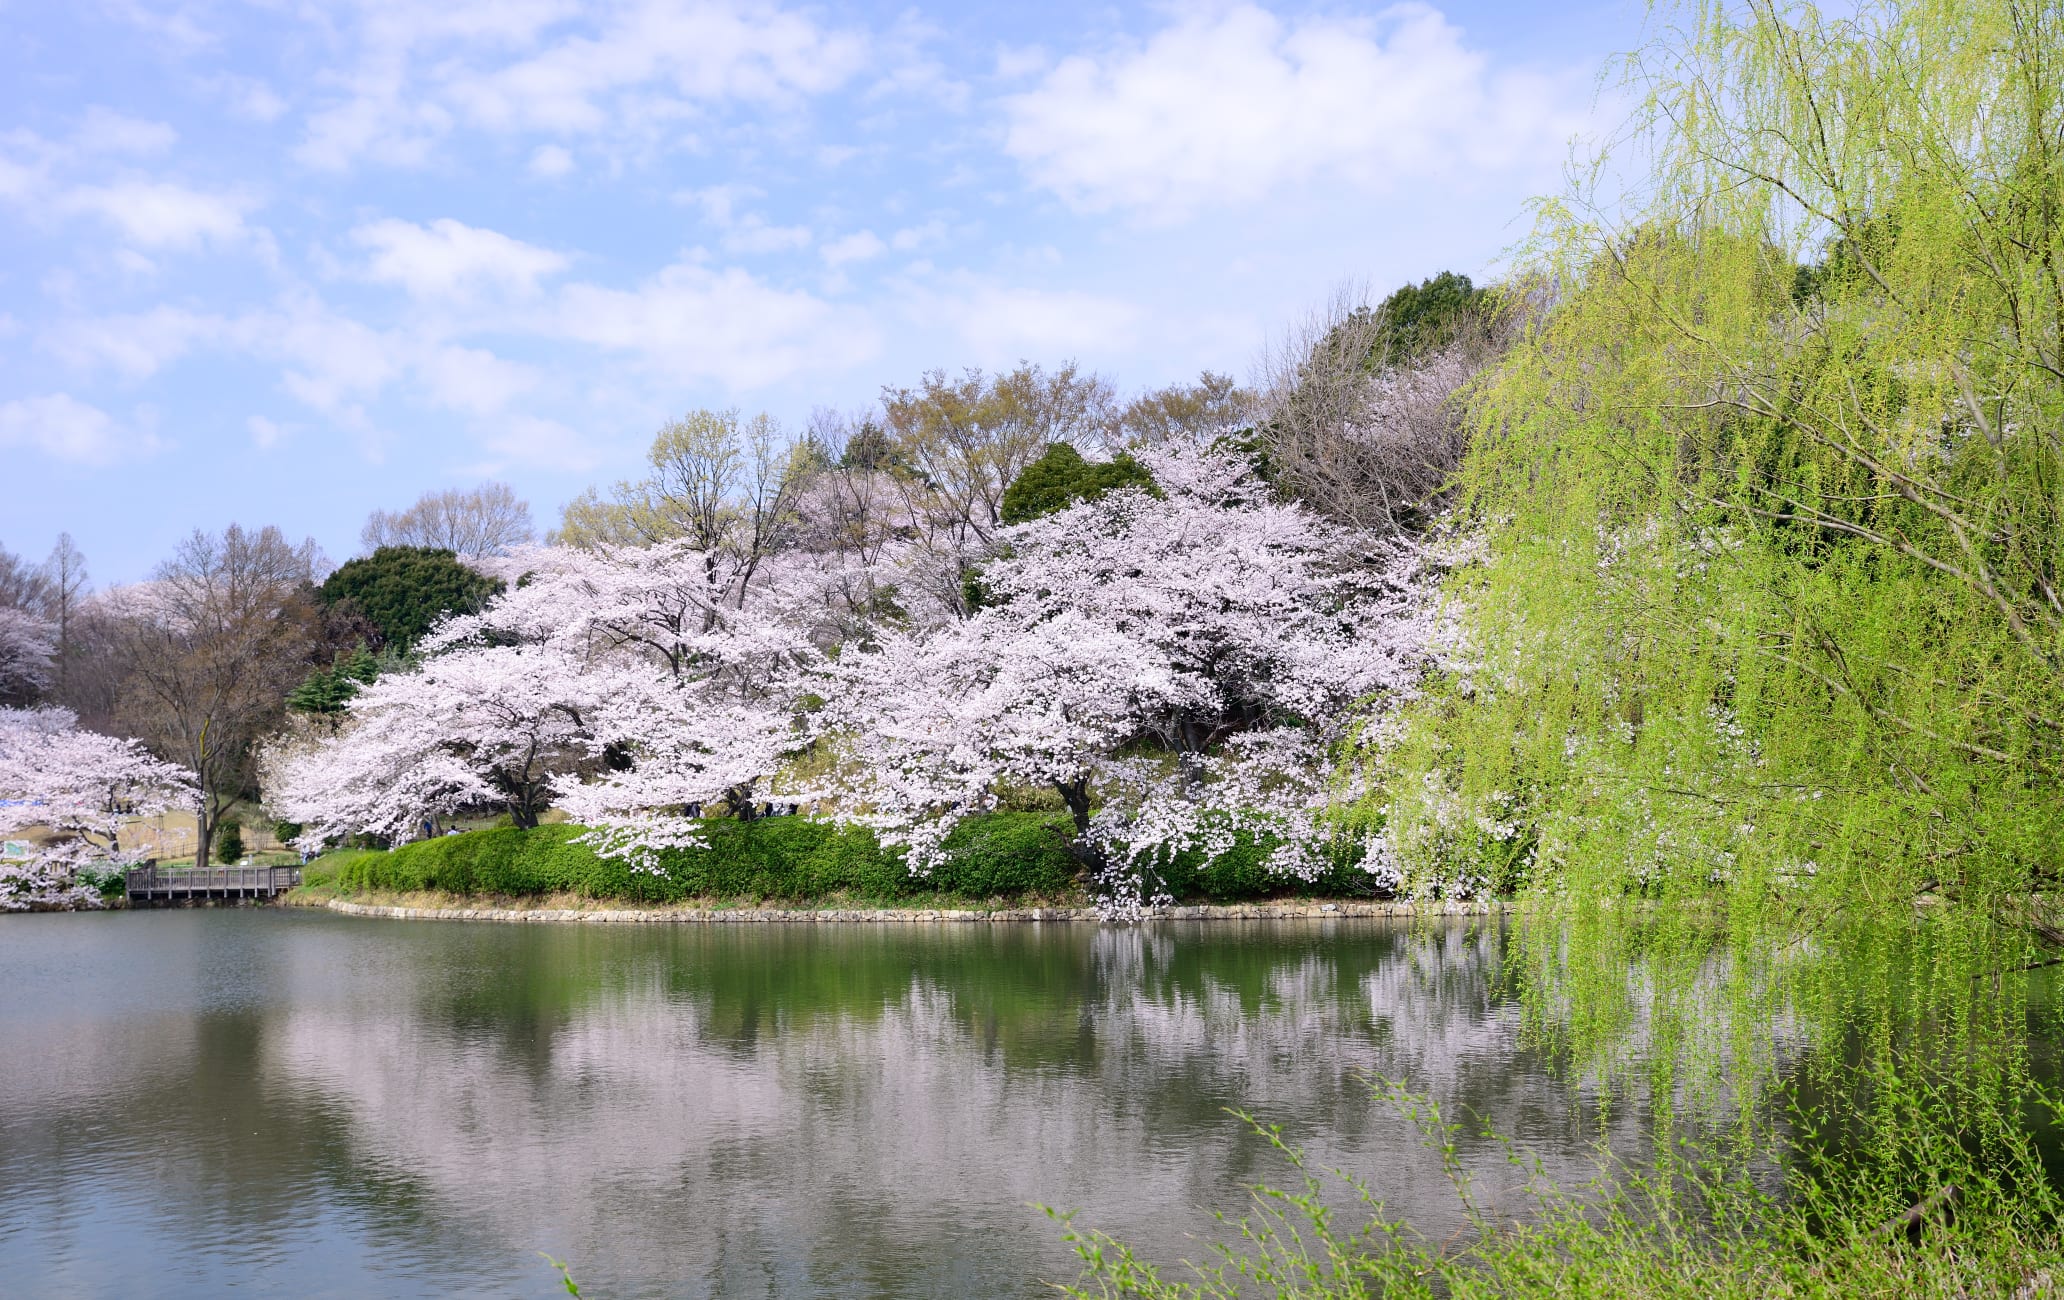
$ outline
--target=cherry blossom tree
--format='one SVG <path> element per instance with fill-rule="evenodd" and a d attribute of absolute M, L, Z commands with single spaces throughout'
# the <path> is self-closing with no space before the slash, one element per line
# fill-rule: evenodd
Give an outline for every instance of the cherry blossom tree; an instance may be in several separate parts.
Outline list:
<path fill-rule="evenodd" d="M 987 602 L 965 623 L 929 631 L 883 631 L 874 649 L 842 652 L 831 671 L 838 686 L 818 725 L 843 756 L 836 792 L 848 815 L 910 845 L 915 869 L 924 870 L 958 819 L 991 806 L 1008 786 L 1044 785 L 1059 794 L 1075 826 L 1069 846 L 1116 907 L 1136 906 L 1157 894 L 1157 868 L 1186 848 L 1222 853 L 1238 830 L 1275 833 L 1282 844 L 1272 867 L 1307 879 L 1324 865 L 1315 851 L 1333 791 L 1330 747 L 1414 690 L 1432 634 L 1429 575 L 1420 552 L 1400 542 L 1377 542 L 1273 497 L 1244 460 L 1188 445 L 1141 451 L 1160 493 L 1125 489 L 998 532 L 1003 551 L 979 573 Z"/>
<path fill-rule="evenodd" d="M 699 844 L 699 819 L 689 814 L 720 804 L 739 817 L 752 817 L 764 786 L 807 739 L 794 722 L 795 701 L 808 685 L 820 656 L 808 637 L 813 608 L 821 601 L 817 571 L 786 556 L 769 557 L 752 586 L 741 589 L 733 573 L 688 539 L 641 547 L 599 545 L 532 558 L 532 578 L 472 620 L 455 620 L 440 636 L 536 640 L 583 658 L 606 686 L 590 714 L 586 741 L 594 764 L 556 778 L 553 792 L 568 814 L 591 827 L 591 843 L 649 866 L 653 849 Z"/>
<path fill-rule="evenodd" d="M 305 828 L 300 842 L 307 848 L 359 833 L 400 841 L 412 838 L 424 820 L 470 808 L 501 807 L 517 826 L 533 827 L 547 805 L 550 778 L 580 765 L 588 753 L 588 717 L 606 686 L 584 663 L 550 646 L 470 646 L 430 657 L 415 671 L 384 674 L 349 700 L 347 722 L 332 736 L 309 733 L 272 744 L 261 760 L 268 806 L 278 815 Z"/>
<path fill-rule="evenodd" d="M 27 702 L 50 684 L 51 666 L 58 649 L 56 625 L 27 609 L 0 605 L 0 701 Z"/>
<path fill-rule="evenodd" d="M 1117 911 L 1152 901 L 1173 854 L 1227 851 L 1236 835 L 1267 835 L 1281 845 L 1271 866 L 1308 879 L 1324 868 L 1331 813 L 1352 791 L 1335 779 L 1337 746 L 1414 691 L 1434 641 L 1433 565 L 1419 547 L 1353 530 L 1275 496 L 1244 460 L 1177 439 L 1139 452 L 1153 488 L 1124 488 L 994 533 L 993 544 L 954 561 L 978 561 L 966 616 L 943 601 L 914 612 L 893 594 L 925 589 L 937 548 L 888 533 L 815 545 L 807 508 L 788 545 L 756 560 L 750 578 L 686 536 L 650 544 L 525 548 L 487 562 L 510 586 L 479 613 L 449 619 L 423 639 L 420 668 L 387 675 L 352 700 L 340 732 L 276 746 L 266 778 L 273 807 L 319 840 L 357 832 L 404 838 L 427 816 L 497 803 L 528 826 L 549 799 L 589 829 L 589 843 L 650 870 L 658 850 L 698 844 L 705 812 L 750 818 L 775 793 L 807 799 L 910 846 L 914 870 L 926 870 L 957 821 L 1026 786 L 1053 789 L 1071 816 L 1068 846 Z M 782 784 L 812 747 L 812 782 Z"/>
<path fill-rule="evenodd" d="M 450 619 L 424 639 L 419 670 L 384 676 L 350 701 L 348 722 L 333 739 L 313 735 L 279 747 L 267 766 L 271 805 L 320 840 L 361 832 L 401 838 L 425 818 L 471 806 L 501 804 L 519 825 L 531 825 L 550 800 L 590 827 L 592 843 L 650 866 L 652 850 L 698 843 L 696 812 L 721 803 L 738 816 L 752 816 L 764 783 L 805 739 L 792 720 L 792 705 L 817 656 L 794 609 L 808 586 L 765 575 L 741 606 L 736 574 L 685 539 L 644 546 L 530 548 L 500 562 L 519 582 L 480 613 Z"/>
<path fill-rule="evenodd" d="M 126 820 L 193 804 L 198 790 L 190 772 L 150 756 L 138 742 L 81 730 L 69 709 L 0 709 L 0 835 L 38 828 L 45 837 L 26 860 L 0 862 L 0 911 L 99 906 L 99 896 L 91 886 L 75 880 L 79 869 L 98 861 L 121 863 L 126 860 L 119 847 L 119 830 Z"/>

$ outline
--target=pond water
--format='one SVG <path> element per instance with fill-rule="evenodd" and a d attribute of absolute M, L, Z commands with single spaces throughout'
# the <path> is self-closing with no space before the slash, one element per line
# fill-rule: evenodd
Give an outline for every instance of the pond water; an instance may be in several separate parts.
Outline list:
<path fill-rule="evenodd" d="M 1131 929 L 1070 925 L 524 926 L 384 921 L 282 909 L 10 916 L 0 934 L 0 1291 L 41 1297 L 143 1295 L 550 1296 L 558 1282 L 538 1252 L 568 1259 L 588 1296 L 1037 1296 L 1077 1273 L 1071 1252 L 1038 1204 L 1070 1209 L 1163 1259 L 1203 1256 L 1214 1210 L 1241 1211 L 1246 1183 L 1283 1180 L 1284 1165 L 1229 1109 L 1277 1124 L 1320 1163 L 1350 1169 L 1430 1234 L 1461 1221 L 1436 1156 L 1365 1080 L 1388 1076 L 1476 1114 L 1544 1159 L 1551 1177 L 1584 1178 L 1600 1141 L 1638 1143 L 1640 1107 L 1585 1108 L 1520 1039 L 1518 1006 L 1501 989 L 1496 928 L 1369 921 L 1159 923 Z M 1464 1158 L 1496 1184 L 1506 1156 L 1497 1144 L 1466 1140 Z"/>

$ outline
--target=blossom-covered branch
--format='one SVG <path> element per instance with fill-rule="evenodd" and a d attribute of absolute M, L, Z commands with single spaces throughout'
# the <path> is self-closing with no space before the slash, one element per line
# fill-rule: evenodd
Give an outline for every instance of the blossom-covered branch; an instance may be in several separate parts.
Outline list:
<path fill-rule="evenodd" d="M 99 905 L 97 893 L 74 878 L 79 868 L 99 861 L 125 862 L 119 843 L 120 828 L 129 820 L 192 805 L 197 793 L 191 772 L 150 756 L 139 743 L 79 729 L 76 716 L 64 708 L 0 709 L 0 835 L 35 829 L 42 839 L 25 861 L 0 862 L 0 911 Z"/>

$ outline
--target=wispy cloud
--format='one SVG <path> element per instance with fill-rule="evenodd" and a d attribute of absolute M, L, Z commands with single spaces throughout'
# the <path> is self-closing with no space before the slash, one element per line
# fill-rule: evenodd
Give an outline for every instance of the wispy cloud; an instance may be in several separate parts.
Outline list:
<path fill-rule="evenodd" d="M 1028 90 L 1005 98 L 1006 148 L 1032 181 L 1086 212 L 1123 210 L 1153 221 L 1176 221 L 1201 208 L 1251 203 L 1289 187 L 1321 180 L 1373 189 L 1417 177 L 1524 163 L 1535 168 L 1584 123 L 1580 85 L 1498 69 L 1435 9 L 1403 5 L 1380 19 L 1285 18 L 1251 3 L 1185 13 L 1144 41 L 1064 58 Z"/>
<path fill-rule="evenodd" d="M 149 431 L 126 427 L 105 412 L 62 392 L 0 403 L 0 448 L 22 449 L 37 452 L 53 460 L 88 466 L 104 466 L 123 458 L 150 454 L 159 448 L 159 440 Z"/>
<path fill-rule="evenodd" d="M 733 103 L 778 109 L 838 88 L 867 63 L 869 42 L 864 32 L 827 27 L 809 13 L 766 4 L 648 0 L 580 7 L 531 0 L 528 4 L 367 5 L 346 32 L 358 45 L 356 66 L 329 78 L 334 88 L 311 118 L 296 156 L 312 168 L 341 169 L 366 161 L 411 165 L 424 164 L 440 141 L 463 128 L 492 133 L 544 133 L 558 137 L 640 135 L 675 129 Z"/>
<path fill-rule="evenodd" d="M 863 311 L 830 303 L 806 292 L 773 286 L 738 268 L 713 269 L 694 262 L 680 262 L 629 291 L 580 283 L 563 288 L 542 327 L 567 340 L 642 359 L 678 379 L 698 379 L 741 391 L 759 388 L 801 374 L 840 371 L 873 357 L 881 347 L 880 331 Z"/>
<path fill-rule="evenodd" d="M 488 290 L 526 294 L 536 291 L 539 281 L 565 269 L 569 260 L 562 254 L 521 241 L 492 230 L 470 226 L 448 217 L 422 225 L 388 218 L 362 225 L 351 231 L 351 241 L 370 252 L 365 274 L 374 280 L 398 285 L 417 298 L 448 299 Z"/>

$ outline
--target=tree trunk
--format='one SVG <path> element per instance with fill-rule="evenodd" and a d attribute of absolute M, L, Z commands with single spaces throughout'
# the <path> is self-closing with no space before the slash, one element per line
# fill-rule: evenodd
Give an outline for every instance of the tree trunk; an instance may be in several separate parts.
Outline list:
<path fill-rule="evenodd" d="M 216 820 L 208 798 L 204 795 L 196 804 L 196 854 L 194 864 L 196 868 L 204 868 L 209 865 Z"/>
<path fill-rule="evenodd" d="M 753 799 L 753 787 L 749 783 L 731 787 L 726 791 L 725 800 L 727 807 L 735 819 L 748 822 L 756 819 L 760 813 Z"/>
<path fill-rule="evenodd" d="M 1093 877 L 1104 865 L 1102 855 L 1088 840 L 1091 811 L 1086 779 L 1080 778 L 1069 782 L 1054 782 L 1054 787 L 1060 794 L 1071 815 L 1076 833 L 1072 839 L 1063 836 L 1064 846 L 1080 867 L 1080 874 L 1085 879 Z"/>
<path fill-rule="evenodd" d="M 1086 836 L 1089 829 L 1091 812 L 1086 779 L 1079 778 L 1069 782 L 1054 782 L 1054 787 L 1060 794 L 1073 819 L 1078 837 Z"/>

